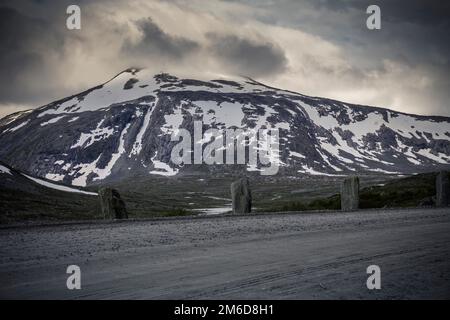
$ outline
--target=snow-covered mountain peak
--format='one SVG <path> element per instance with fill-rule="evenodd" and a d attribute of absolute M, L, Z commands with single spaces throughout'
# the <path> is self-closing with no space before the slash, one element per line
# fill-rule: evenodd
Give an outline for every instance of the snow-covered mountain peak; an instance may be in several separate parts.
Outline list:
<path fill-rule="evenodd" d="M 248 78 L 238 77 L 218 77 L 208 80 L 179 77 L 165 73 L 154 74 L 147 69 L 130 68 L 103 84 L 73 96 L 59 100 L 37 109 L 8 116 L 0 120 L 0 159 L 34 175 L 81 186 L 117 179 L 136 174 L 172 176 L 184 172 L 187 168 L 173 164 L 169 158 L 174 142 L 169 141 L 172 133 L 182 128 L 192 131 L 193 121 L 202 121 L 205 129 L 212 128 L 222 129 L 231 128 L 251 129 L 270 128 L 278 129 L 280 133 L 280 174 L 315 174 L 338 175 L 362 171 L 385 173 L 408 173 L 448 167 L 450 163 L 450 119 L 443 117 L 414 116 L 385 109 L 350 104 L 324 98 L 310 97 L 298 93 L 272 88 Z M 210 166 L 210 170 L 220 172 L 222 167 Z M 258 169 L 247 165 L 247 171 Z"/>
<path fill-rule="evenodd" d="M 125 103 L 145 96 L 152 95 L 162 92 L 199 91 L 215 93 L 257 93 L 275 90 L 247 78 L 237 77 L 224 79 L 218 78 L 207 81 L 179 78 L 173 75 L 166 73 L 154 74 L 146 69 L 141 69 L 131 68 L 120 73 L 107 82 L 77 95 L 54 104 L 54 108 L 43 107 L 44 111 L 39 114 L 39 117 L 50 114 L 60 114 L 79 113 L 87 111 L 95 111 L 116 104 Z"/>

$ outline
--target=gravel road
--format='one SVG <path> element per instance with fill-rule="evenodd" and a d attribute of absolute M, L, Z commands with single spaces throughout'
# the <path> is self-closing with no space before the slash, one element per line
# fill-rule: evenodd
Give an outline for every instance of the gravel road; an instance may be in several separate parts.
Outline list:
<path fill-rule="evenodd" d="M 110 223 L 89 223 L 17 228 L 0 228 L 0 298 L 49 299 L 297 299 L 381 299 L 450 298 L 450 209 L 409 209 L 405 210 L 375 210 L 346 213 L 311 213 L 213 217 L 186 219 L 167 219 Z M 66 285 L 66 267 L 73 264 L 81 268 L 81 290 L 67 290 Z M 368 290 L 366 268 L 373 264 L 381 267 L 381 290 Z"/>

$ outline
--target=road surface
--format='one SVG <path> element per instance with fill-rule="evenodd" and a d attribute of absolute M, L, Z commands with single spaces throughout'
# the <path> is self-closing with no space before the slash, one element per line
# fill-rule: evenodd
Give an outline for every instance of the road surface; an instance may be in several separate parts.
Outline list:
<path fill-rule="evenodd" d="M 405 210 L 375 210 L 345 213 L 302 213 L 131 221 L 112 223 L 89 223 L 19 228 L 0 228 L 0 298 L 5 299 L 272 299 L 406 299 L 425 298 L 450 299 L 450 209 L 409 209 Z M 67 290 L 67 265 L 78 265 L 81 269 L 81 290 Z M 381 290 L 368 290 L 366 269 L 369 265 L 378 265 L 381 270 Z"/>

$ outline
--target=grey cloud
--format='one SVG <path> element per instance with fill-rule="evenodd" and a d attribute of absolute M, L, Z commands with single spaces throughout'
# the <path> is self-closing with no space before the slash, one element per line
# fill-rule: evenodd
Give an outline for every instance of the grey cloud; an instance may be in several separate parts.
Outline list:
<path fill-rule="evenodd" d="M 397 0 L 380 0 L 375 2 L 382 8 L 382 31 L 369 31 L 365 26 L 366 15 L 365 10 L 372 0 L 279 0 L 275 1 L 241 0 L 230 10 L 228 0 L 215 7 L 215 0 L 206 2 L 192 1 L 149 2 L 144 0 L 121 1 L 117 0 L 60 0 L 3 0 L 0 12 L 0 106 L 23 104 L 33 107 L 70 95 L 98 84 L 129 66 L 143 66 L 161 71 L 193 73 L 199 71 L 248 75 L 275 86 L 288 84 L 290 89 L 309 94 L 346 100 L 351 96 L 356 103 L 374 103 L 408 112 L 449 115 L 450 85 L 450 42 L 448 38 L 450 31 L 448 14 L 450 3 L 441 1 Z M 66 6 L 73 3 L 82 7 L 82 31 L 69 31 L 65 28 Z M 288 33 L 278 38 L 276 33 L 271 33 L 276 26 L 315 37 L 317 41 L 302 43 L 302 39 Z M 320 51 L 323 47 L 314 44 L 324 42 L 335 45 L 336 51 Z M 385 68 L 385 60 L 392 61 L 401 70 Z M 171 20 L 163 17 L 180 17 L 186 11 L 186 21 Z M 365 88 L 376 92 L 372 98 L 365 94 Z M 174 23 L 175 27 L 168 32 L 166 23 Z M 416 81 L 424 86 L 412 86 Z"/>
<path fill-rule="evenodd" d="M 346 11 L 350 9 L 359 9 L 364 10 L 370 5 L 375 4 L 382 8 L 383 18 L 390 22 L 404 22 L 420 24 L 440 25 L 444 23 L 448 25 L 448 12 L 450 8 L 450 4 L 448 1 L 434 0 L 430 0 L 426 1 L 422 0 L 379 0 L 374 2 L 373 0 L 323 0 L 319 1 L 315 0 L 306 0 L 317 8 L 321 8 L 325 7 L 333 10 Z"/>
<path fill-rule="evenodd" d="M 450 2 L 434 0 L 429 1 L 419 0 L 380 0 L 376 1 L 366 0 L 279 0 L 275 1 L 242 0 L 247 4 L 260 9 L 264 9 L 266 14 L 255 15 L 255 19 L 265 24 L 280 25 L 288 28 L 297 29 L 319 37 L 336 45 L 348 59 L 355 79 L 362 83 L 373 71 L 383 75 L 385 60 L 395 61 L 400 66 L 405 65 L 414 70 L 422 70 L 433 84 L 423 95 L 428 97 L 427 108 L 423 107 L 423 112 L 427 113 L 450 114 L 450 108 L 447 102 L 450 98 L 450 37 L 450 19 L 448 15 L 450 8 Z M 366 9 L 370 4 L 378 4 L 381 9 L 382 29 L 378 31 L 371 31 L 367 29 L 365 23 L 367 18 Z M 409 96 L 407 88 L 399 87 L 396 92 L 391 92 L 392 96 Z M 419 112 L 420 107 L 416 104 L 414 112 Z M 405 104 L 404 111 L 413 108 Z M 386 81 L 380 78 L 379 83 Z"/>
<path fill-rule="evenodd" d="M 348 54 L 353 57 L 358 49 L 365 57 L 360 60 L 370 61 L 386 58 L 404 60 L 406 56 L 414 63 L 421 63 L 425 60 L 432 60 L 434 56 L 439 56 L 438 61 L 442 60 L 442 56 L 450 56 L 450 20 L 448 16 L 450 9 L 450 2 L 433 0 L 429 1 L 419 0 L 381 0 L 374 2 L 370 0 L 279 0 L 275 2 L 263 2 L 255 0 L 244 0 L 247 4 L 266 9 L 267 14 L 254 18 L 267 23 L 281 25 L 302 30 L 330 41 L 347 50 Z M 367 30 L 365 23 L 367 17 L 366 8 L 373 3 L 381 7 L 382 31 L 371 31 Z"/>
<path fill-rule="evenodd" d="M 140 57 L 146 57 L 154 55 L 157 55 L 170 58 L 181 58 L 199 48 L 199 44 L 193 41 L 180 37 L 171 36 L 162 30 L 158 25 L 153 22 L 151 18 L 147 18 L 136 21 L 135 24 L 142 35 L 142 37 L 137 44 L 130 41 L 125 41 L 122 50 L 125 54 Z"/>
<path fill-rule="evenodd" d="M 26 101 L 29 97 L 48 93 L 43 87 L 27 85 L 27 79 L 36 75 L 42 76 L 47 74 L 45 52 L 41 49 L 44 45 L 50 48 L 59 48 L 64 39 L 53 32 L 46 21 L 25 16 L 13 9 L 2 7 L 0 10 L 0 37 L 2 44 L 0 48 L 0 95 L 2 98 L 2 102 L 21 102 Z"/>
<path fill-rule="evenodd" d="M 210 42 L 209 46 L 215 56 L 228 68 L 237 73 L 248 76 L 265 76 L 279 73 L 285 70 L 287 65 L 287 59 L 282 49 L 269 42 L 260 42 L 242 38 L 232 35 L 220 35 L 216 33 L 210 33 L 206 35 Z"/>

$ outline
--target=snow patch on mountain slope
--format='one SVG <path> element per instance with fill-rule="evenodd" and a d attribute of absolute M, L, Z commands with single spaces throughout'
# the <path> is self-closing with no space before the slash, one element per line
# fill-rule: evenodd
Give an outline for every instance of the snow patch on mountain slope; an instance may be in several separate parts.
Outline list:
<path fill-rule="evenodd" d="M 110 175 L 113 168 L 118 159 L 125 153 L 124 138 L 130 126 L 130 123 L 128 123 L 121 133 L 119 140 L 119 145 L 117 151 L 111 155 L 111 158 L 108 163 L 104 168 L 98 168 L 97 164 L 102 154 L 99 155 L 98 158 L 91 163 L 82 163 L 77 165 L 73 167 L 71 173 L 68 175 L 73 175 L 77 174 L 76 178 L 72 180 L 72 185 L 82 186 L 86 186 L 89 175 L 93 174 L 97 175 L 91 180 L 95 181 L 104 179 Z"/>
<path fill-rule="evenodd" d="M 87 177 L 97 169 L 96 166 L 101 156 L 101 153 L 96 160 L 95 160 L 91 163 L 81 163 L 74 166 L 69 174 L 71 176 L 78 174 L 78 176 L 72 180 L 72 185 L 79 186 L 86 186 L 87 184 Z"/>
<path fill-rule="evenodd" d="M 178 131 L 183 121 L 183 117 L 182 112 L 183 104 L 184 102 L 182 101 L 181 105 L 176 106 L 174 109 L 172 114 L 168 114 L 164 115 L 165 124 L 161 126 L 161 131 L 165 134 L 173 134 L 171 133 L 177 134 Z"/>
<path fill-rule="evenodd" d="M 320 176 L 332 176 L 337 177 L 342 176 L 344 175 L 335 174 L 331 174 L 317 171 L 312 168 L 308 166 L 303 166 L 303 168 L 297 171 L 297 172 L 305 174 L 315 175 Z"/>
<path fill-rule="evenodd" d="M 103 118 L 97 125 L 96 129 L 95 129 L 88 133 L 81 133 L 79 138 L 77 142 L 70 147 L 70 149 L 76 148 L 78 147 L 82 147 L 86 148 L 96 142 L 109 137 L 114 133 L 114 129 L 113 128 L 105 127 L 101 128 L 101 126 L 105 120 Z"/>
<path fill-rule="evenodd" d="M 171 168 L 169 165 L 156 159 L 158 152 L 156 152 L 154 156 L 151 158 L 152 164 L 153 162 L 154 169 L 158 169 L 157 170 L 153 170 L 148 173 L 152 174 L 166 176 L 173 176 L 177 174 L 178 173 L 178 169 Z"/>
<path fill-rule="evenodd" d="M 277 116 L 278 112 L 274 110 L 271 106 L 267 105 L 259 105 L 264 108 L 264 115 L 253 114 L 247 117 L 248 120 L 254 122 L 255 126 L 252 129 L 258 130 L 262 128 L 262 127 L 266 127 L 268 129 L 272 128 L 277 129 L 282 129 L 289 130 L 290 128 L 290 124 L 286 121 L 274 123 L 276 124 L 272 126 L 270 121 L 269 123 L 268 118 L 272 116 Z"/>
<path fill-rule="evenodd" d="M 344 170 L 332 164 L 329 157 L 325 155 L 322 151 L 318 150 L 318 152 L 329 167 L 335 171 L 337 171 L 339 172 Z"/>
<path fill-rule="evenodd" d="M 397 136 L 396 138 L 396 142 L 397 146 L 394 150 L 400 153 L 401 153 L 406 156 L 408 161 L 415 164 L 421 164 L 420 159 L 417 159 L 417 155 L 412 152 L 412 147 L 408 146 L 406 146 L 402 141 L 401 142 Z"/>
<path fill-rule="evenodd" d="M 0 165 L 0 173 L 4 174 L 8 174 L 12 175 L 12 174 L 9 168 L 6 167 L 2 165 Z"/>
<path fill-rule="evenodd" d="M 421 149 L 417 151 L 417 154 L 419 154 L 433 161 L 444 164 L 448 164 L 450 160 L 445 154 L 439 153 L 439 156 L 434 155 L 431 151 L 431 149 Z"/>
<path fill-rule="evenodd" d="M 78 193 L 97 196 L 97 193 L 91 192 L 89 192 L 66 186 L 59 185 L 51 183 L 47 181 L 36 178 L 23 174 L 22 175 L 31 180 L 45 187 L 61 191 L 69 192 L 74 193 Z"/>
<path fill-rule="evenodd" d="M 71 118 L 68 122 L 70 123 L 75 121 L 79 119 L 79 117 L 78 116 Z"/>
<path fill-rule="evenodd" d="M 292 156 L 295 157 L 303 159 L 307 158 L 304 155 L 297 152 L 291 151 L 289 151 L 289 154 L 291 158 Z"/>
<path fill-rule="evenodd" d="M 366 169 L 369 171 L 382 173 L 387 174 L 399 174 L 399 172 L 395 172 L 389 171 L 382 169 L 378 168 L 374 168 L 372 169 Z"/>
<path fill-rule="evenodd" d="M 437 139 L 450 141 L 450 125 L 446 122 L 441 122 L 430 120 L 424 120 L 418 119 L 412 116 L 408 115 L 399 114 L 393 117 L 391 112 L 389 112 L 389 122 L 384 124 L 386 125 L 400 135 L 406 138 L 415 137 L 420 138 L 416 132 L 422 133 L 427 133 L 431 134 L 434 139 Z"/>
<path fill-rule="evenodd" d="M 101 180 L 105 178 L 111 174 L 112 169 L 117 161 L 125 151 L 124 143 L 125 143 L 124 137 L 126 134 L 130 126 L 129 122 L 122 131 L 119 142 L 118 151 L 113 154 L 112 155 L 110 160 L 106 166 L 105 168 L 96 168 L 94 171 L 97 175 L 98 176 L 93 178 L 94 181 L 99 180 Z"/>
<path fill-rule="evenodd" d="M 8 129 L 4 131 L 4 133 L 9 132 L 14 132 L 25 126 L 29 123 L 29 120 L 27 120 L 16 126 Z"/>
<path fill-rule="evenodd" d="M 450 164 L 450 158 L 446 154 L 440 153 L 434 154 L 430 148 L 424 148 L 414 151 L 412 147 L 407 146 L 398 139 L 396 139 L 398 147 L 396 151 L 403 153 L 406 157 L 408 161 L 414 164 L 422 164 L 423 160 L 416 155 L 419 155 L 429 159 L 432 161 L 443 164 Z M 430 124 L 425 121 L 416 121 L 411 125 L 407 125 L 403 124 L 403 129 L 392 129 L 397 132 L 403 137 L 405 137 L 406 127 L 407 126 L 416 128 L 416 126 L 422 130 L 428 130 L 426 131 L 418 131 L 421 132 L 425 132 L 433 135 L 434 139 L 438 139 L 449 140 L 446 135 L 449 126 L 441 125 L 436 125 L 436 127 L 430 127 Z M 409 138 L 414 135 L 412 133 L 408 133 L 411 135 Z M 422 136 L 426 137 L 426 135 L 422 135 Z"/>
<path fill-rule="evenodd" d="M 138 133 L 136 137 L 136 141 L 134 143 L 131 151 L 129 157 L 133 155 L 137 155 L 141 152 L 142 148 L 142 141 L 144 134 L 149 126 L 150 120 L 154 110 L 155 110 L 156 102 L 154 105 L 150 106 L 145 115 L 143 122 L 143 124 Z"/>
<path fill-rule="evenodd" d="M 239 127 L 242 125 L 242 121 L 244 117 L 244 114 L 242 110 L 242 104 L 234 102 L 234 103 L 227 102 L 207 101 L 195 101 L 195 106 L 201 107 L 203 114 L 203 122 L 207 124 L 223 124 L 227 128 L 234 126 Z"/>
<path fill-rule="evenodd" d="M 65 117 L 66 116 L 59 116 L 57 117 L 51 118 L 51 119 L 47 121 L 40 124 L 40 126 L 45 126 L 49 124 L 52 124 L 57 122 L 61 119 Z"/>
<path fill-rule="evenodd" d="M 392 116 L 392 112 L 388 111 L 389 117 L 387 122 L 378 111 L 369 112 L 366 119 L 359 121 L 354 120 L 348 124 L 340 124 L 336 118 L 332 114 L 324 115 L 320 115 L 318 109 L 305 103 L 300 101 L 299 105 L 306 110 L 307 114 L 315 124 L 328 130 L 333 136 L 337 140 L 338 144 L 334 145 L 319 137 L 321 147 L 341 161 L 348 163 L 354 162 L 340 154 L 340 150 L 347 152 L 355 157 L 379 162 L 390 166 L 394 163 L 380 160 L 377 155 L 383 154 L 380 146 L 377 151 L 368 151 L 364 144 L 363 138 L 370 134 L 374 134 L 381 129 L 383 125 L 391 129 L 396 133 L 401 136 L 409 139 L 414 138 L 422 138 L 416 133 L 418 132 L 425 136 L 424 133 L 431 134 L 434 139 L 439 139 L 450 140 L 448 123 L 444 122 L 435 122 L 430 120 L 424 121 L 411 116 L 399 114 Z M 350 131 L 353 135 L 351 139 L 357 147 L 356 148 L 350 147 L 347 143 L 335 129 L 346 130 Z M 441 159 L 430 153 L 431 149 L 421 149 L 418 153 L 432 160 L 440 163 L 447 164 L 448 162 Z M 414 153 L 410 152 L 409 157 L 417 161 L 417 157 Z"/>
<path fill-rule="evenodd" d="M 49 173 L 45 175 L 45 178 L 53 181 L 62 181 L 64 179 L 65 175 L 52 173 Z"/>

